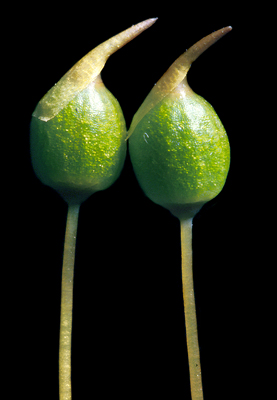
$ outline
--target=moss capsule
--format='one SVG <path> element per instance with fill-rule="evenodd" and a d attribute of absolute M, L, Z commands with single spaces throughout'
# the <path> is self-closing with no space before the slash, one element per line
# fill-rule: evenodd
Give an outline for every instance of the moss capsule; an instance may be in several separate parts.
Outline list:
<path fill-rule="evenodd" d="M 126 152 L 126 130 L 124 117 L 119 103 L 103 84 L 100 74 L 109 56 L 154 23 L 156 19 L 150 19 L 131 27 L 101 44 L 84 57 L 64 75 L 61 79 L 39 102 L 32 116 L 31 125 L 31 135 L 30 139 L 32 164 L 36 174 L 42 182 L 58 191 L 67 202 L 76 203 L 82 202 L 95 192 L 107 188 L 118 178 L 124 163 Z"/>
<path fill-rule="evenodd" d="M 228 173 L 230 161 L 230 148 L 226 132 L 220 120 L 212 106 L 200 96 L 193 92 L 187 82 L 187 73 L 192 62 L 207 48 L 232 28 L 228 28 L 215 32 L 194 45 L 174 63 L 153 88 L 134 117 L 129 132 L 129 147 L 132 164 L 139 183 L 146 195 L 153 201 L 168 209 L 179 218 L 186 216 L 194 216 L 199 210 L 203 204 L 212 199 L 222 190 Z"/>

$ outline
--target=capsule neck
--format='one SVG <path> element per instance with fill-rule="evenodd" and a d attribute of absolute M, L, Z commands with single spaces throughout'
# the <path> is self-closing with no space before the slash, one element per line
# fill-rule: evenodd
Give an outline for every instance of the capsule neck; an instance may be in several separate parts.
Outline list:
<path fill-rule="evenodd" d="M 186 204 L 176 204 L 164 205 L 165 208 L 169 209 L 170 212 L 176 217 L 180 220 L 185 220 L 194 218 L 194 217 L 201 209 L 206 202 L 204 201 L 205 202 L 201 202 Z"/>

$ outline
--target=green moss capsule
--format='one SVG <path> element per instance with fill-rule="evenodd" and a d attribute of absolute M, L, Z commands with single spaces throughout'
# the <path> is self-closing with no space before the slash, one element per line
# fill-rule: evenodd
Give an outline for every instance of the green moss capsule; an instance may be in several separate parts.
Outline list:
<path fill-rule="evenodd" d="M 212 106 L 200 96 L 194 93 L 188 85 L 186 76 L 192 62 L 207 48 L 232 28 L 228 28 L 215 32 L 194 45 L 174 63 L 154 87 L 134 117 L 130 129 L 129 149 L 133 168 L 139 183 L 146 195 L 154 202 L 168 209 L 175 215 L 181 219 L 185 216 L 194 216 L 199 210 L 203 204 L 217 196 L 223 187 L 228 173 L 230 161 L 230 148 L 226 132 L 220 120 Z"/>
<path fill-rule="evenodd" d="M 108 57 L 154 23 L 156 19 L 149 19 L 126 30 L 103 43 L 90 52 L 65 74 L 61 79 L 42 99 L 38 104 L 33 114 L 31 122 L 31 135 L 30 139 L 32 164 L 36 174 L 42 182 L 58 191 L 67 202 L 78 203 L 83 201 L 96 191 L 106 189 L 118 178 L 124 163 L 126 152 L 126 130 L 124 117 L 119 103 L 103 84 L 100 74 Z"/>
<path fill-rule="evenodd" d="M 126 152 L 126 129 L 123 114 L 119 104 L 112 94 L 106 89 L 102 82 L 98 79 L 81 92 L 54 117 L 47 122 L 33 117 L 31 123 L 31 150 L 33 167 L 37 175 L 42 182 L 58 191 L 66 200 L 82 201 L 95 192 L 107 188 L 118 178 L 124 163 Z"/>

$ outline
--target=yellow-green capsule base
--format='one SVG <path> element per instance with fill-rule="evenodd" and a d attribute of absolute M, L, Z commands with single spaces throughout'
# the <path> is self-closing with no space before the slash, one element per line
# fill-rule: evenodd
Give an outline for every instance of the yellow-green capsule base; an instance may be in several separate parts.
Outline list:
<path fill-rule="evenodd" d="M 216 196 L 223 188 L 229 168 L 230 160 L 230 149 L 228 139 L 224 128 L 212 106 L 201 97 L 197 95 L 190 89 L 186 89 L 168 95 L 145 115 L 136 127 L 129 140 L 130 155 L 135 174 L 141 187 L 147 196 L 154 202 L 168 209 L 179 218 L 192 217 L 198 212 L 202 205 Z"/>
<path fill-rule="evenodd" d="M 72 101 L 53 118 L 46 122 L 32 116 L 30 141 L 32 162 L 35 173 L 42 182 L 58 191 L 66 201 L 80 203 L 95 192 L 109 187 L 119 176 L 123 166 L 126 154 L 126 130 L 124 117 L 119 104 L 112 94 L 107 90 L 99 78 L 76 96 Z"/>

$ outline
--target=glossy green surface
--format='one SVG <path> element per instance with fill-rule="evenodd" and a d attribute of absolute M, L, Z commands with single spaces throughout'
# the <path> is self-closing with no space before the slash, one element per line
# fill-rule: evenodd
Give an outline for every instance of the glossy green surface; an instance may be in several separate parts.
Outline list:
<path fill-rule="evenodd" d="M 208 102 L 190 90 L 171 94 L 167 96 L 145 115 L 136 127 L 129 140 L 130 155 L 135 174 L 141 187 L 147 196 L 154 202 L 163 206 L 171 211 L 176 216 L 181 217 L 184 210 L 190 208 L 199 210 L 203 204 L 216 196 L 223 188 L 228 172 L 230 161 L 230 151 L 228 139 L 224 128 L 213 108 Z"/>
<path fill-rule="evenodd" d="M 33 167 L 39 179 L 45 184 L 50 186 L 59 192 L 67 201 L 78 202 L 82 201 L 95 192 L 109 187 L 119 176 L 123 166 L 126 154 L 126 129 L 123 114 L 119 104 L 113 96 L 105 87 L 102 82 L 96 81 L 91 84 L 74 98 L 58 115 L 46 122 L 42 121 L 36 117 L 32 117 L 31 126 L 31 155 Z"/>

